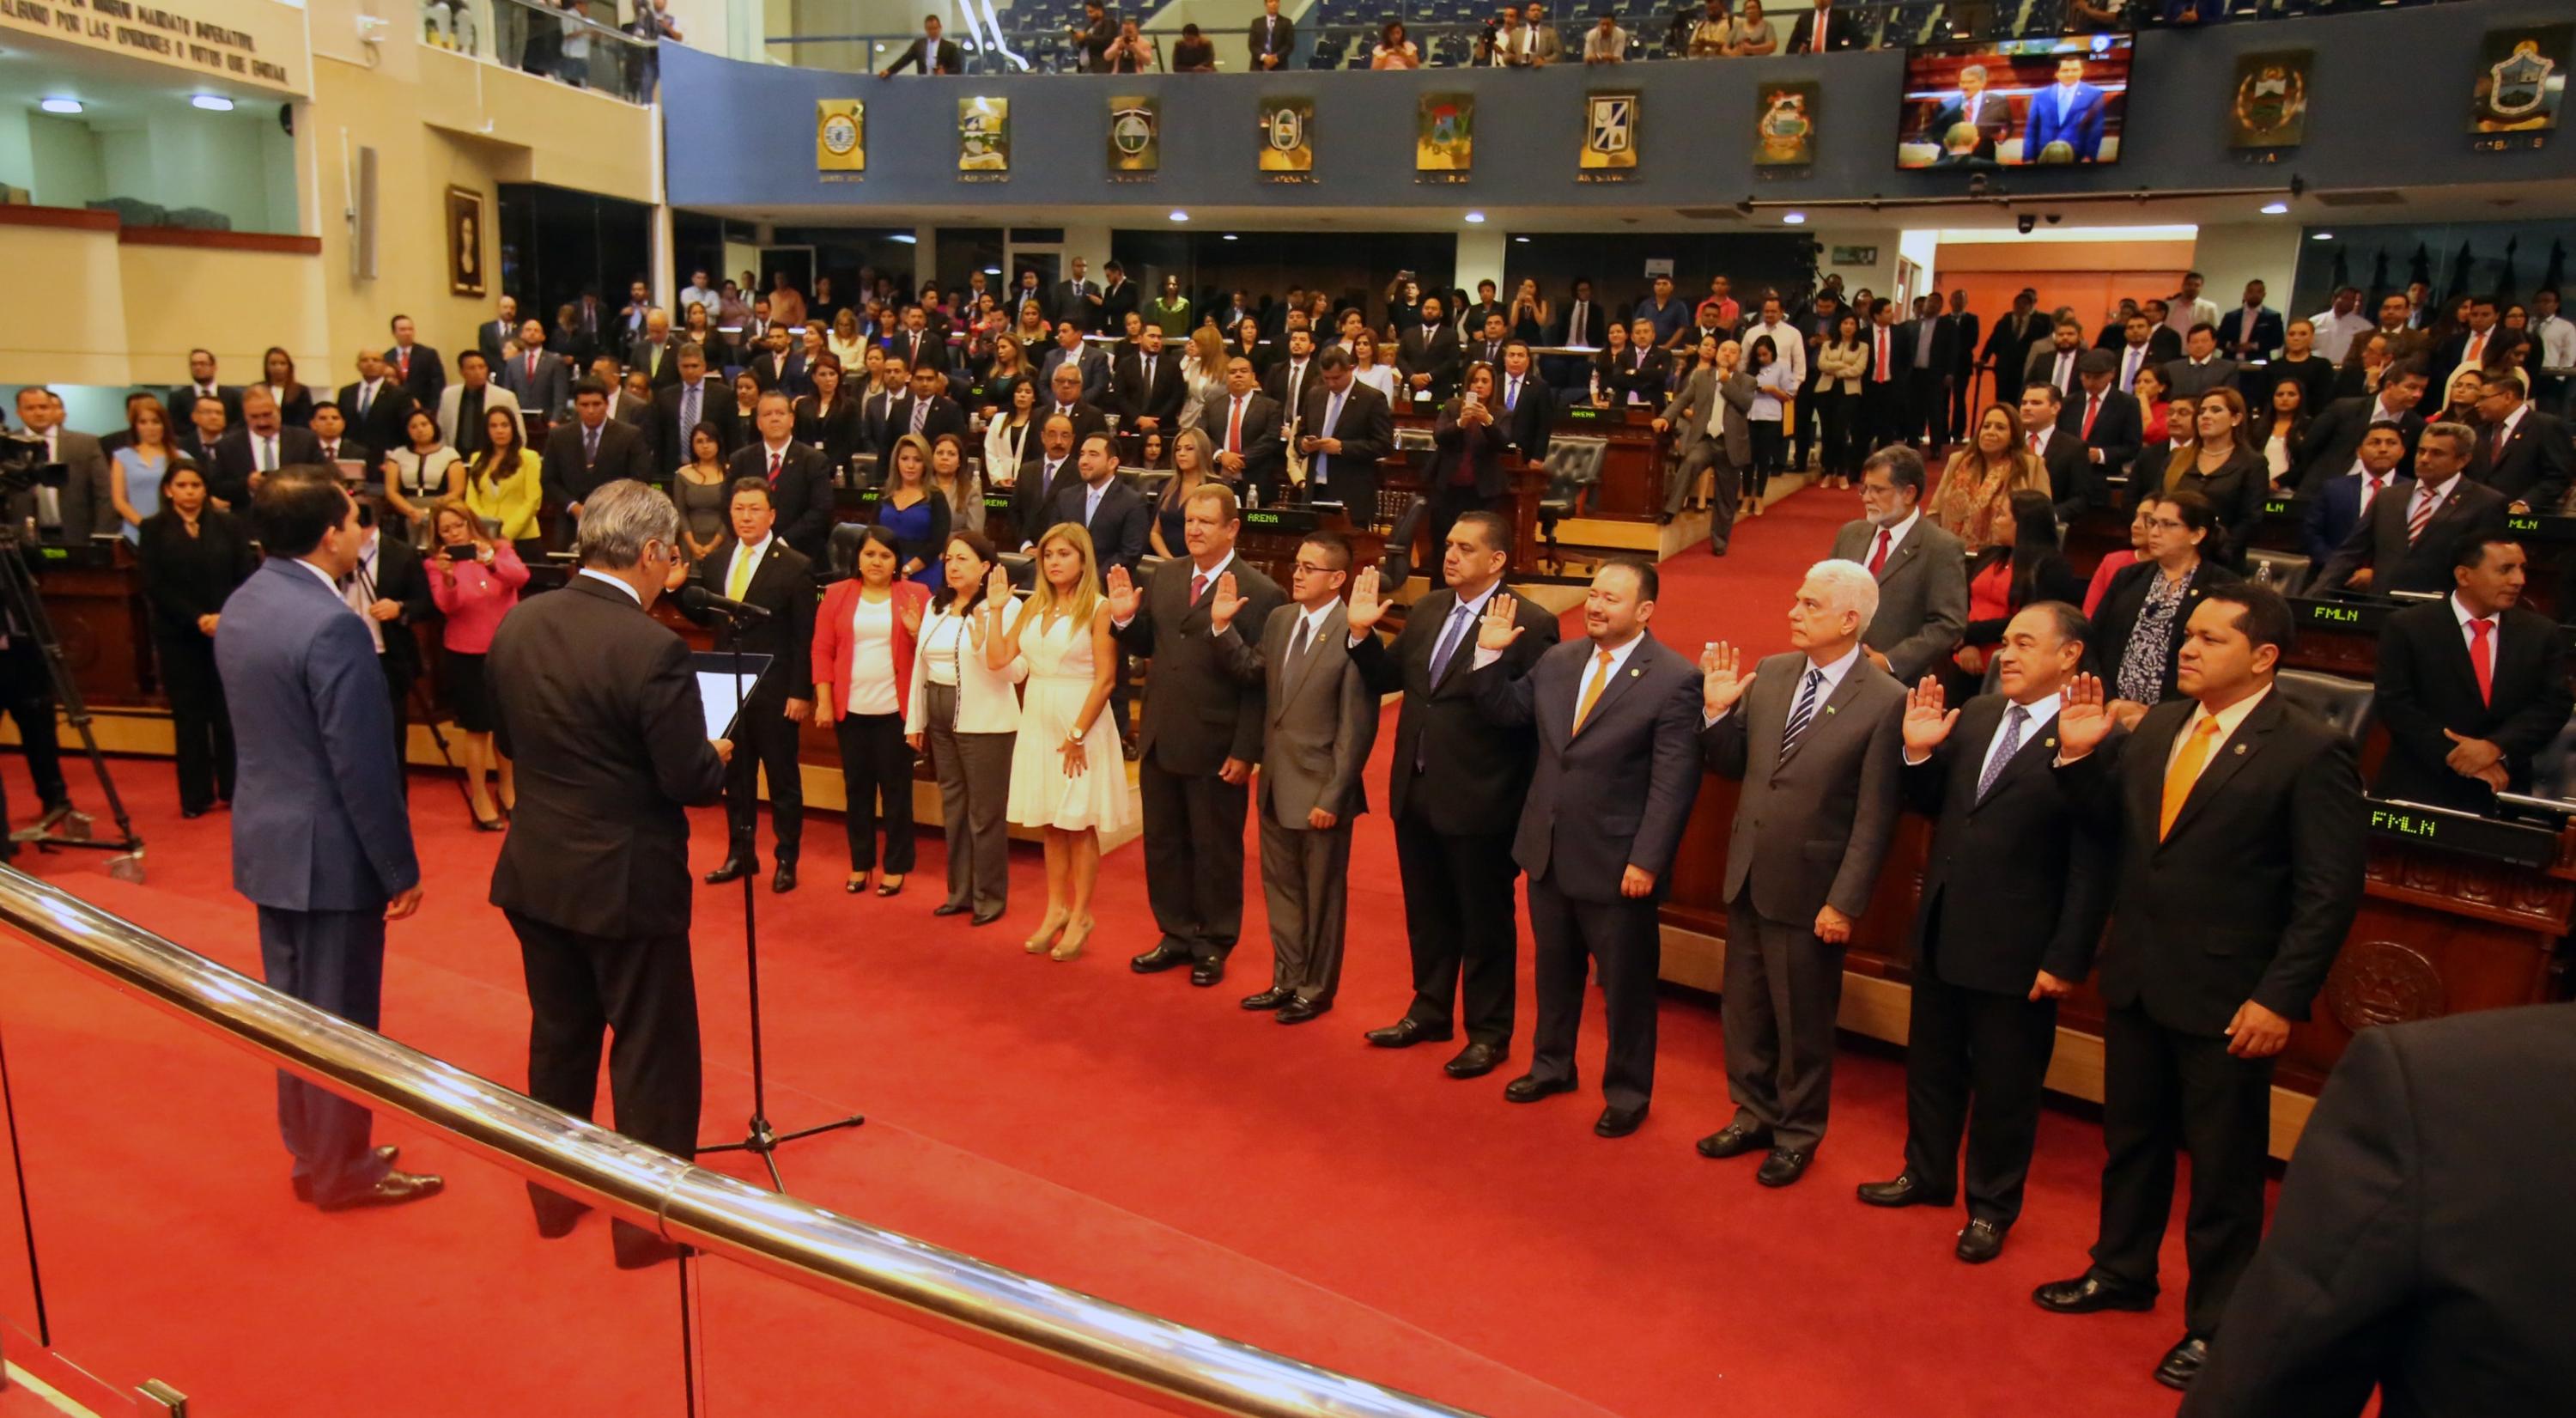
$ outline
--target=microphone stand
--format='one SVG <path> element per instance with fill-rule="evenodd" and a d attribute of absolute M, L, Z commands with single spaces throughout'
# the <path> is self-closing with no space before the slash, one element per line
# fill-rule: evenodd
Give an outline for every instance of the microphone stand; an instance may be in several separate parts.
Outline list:
<path fill-rule="evenodd" d="M 699 1145 L 699 1155 L 743 1151 L 757 1156 L 765 1166 L 777 1191 L 783 1194 L 786 1187 L 774 1153 L 782 1144 L 825 1133 L 864 1125 L 865 1116 L 858 1114 L 781 1134 L 767 1118 L 761 988 L 758 961 L 755 872 L 745 870 L 741 876 L 754 1104 L 743 1139 L 734 1142 Z M 737 728 L 743 723 L 752 686 L 744 668 L 742 644 L 745 616 L 722 605 L 710 605 L 710 612 L 726 617 L 737 706 Z M 756 803 L 744 830 L 728 834 L 732 857 L 741 861 L 756 846 L 757 820 Z M 752 774 L 756 791 L 758 768 Z"/>

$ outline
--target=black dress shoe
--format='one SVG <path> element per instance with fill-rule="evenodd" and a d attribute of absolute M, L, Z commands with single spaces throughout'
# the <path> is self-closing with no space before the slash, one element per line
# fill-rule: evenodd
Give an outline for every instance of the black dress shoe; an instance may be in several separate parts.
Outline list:
<path fill-rule="evenodd" d="M 1483 1042 L 1471 1042 L 1464 1050 L 1443 1065 L 1445 1074 L 1458 1079 L 1472 1079 L 1489 1073 L 1508 1057 L 1508 1046 Z"/>
<path fill-rule="evenodd" d="M 2063 1314 L 2082 1314 L 2108 1310 L 2147 1311 L 2153 1308 L 2157 1295 L 2155 1288 L 2136 1285 L 2095 1268 L 2075 1278 L 2043 1285 L 2034 1290 L 2032 1298 L 2041 1308 Z"/>
<path fill-rule="evenodd" d="M 1618 1138 L 1628 1136 L 1637 1130 L 1647 1113 L 1648 1105 L 1642 1103 L 1631 1107 L 1610 1106 L 1605 1108 L 1596 1123 L 1594 1130 L 1597 1136 L 1605 1138 Z"/>
<path fill-rule="evenodd" d="M 1856 1193 L 1862 1203 L 1879 1207 L 1895 1208 L 1920 1205 L 1948 1206 L 1952 1198 L 1932 1194 L 1917 1174 L 1908 1169 L 1892 1180 L 1858 1185 Z"/>
<path fill-rule="evenodd" d="M 934 907 L 931 913 L 934 917 L 950 917 L 965 913 L 971 908 L 964 903 L 952 902 L 943 902 L 940 906 Z"/>
<path fill-rule="evenodd" d="M 1971 1264 L 1983 1264 L 1996 1258 L 2002 1250 L 2006 1232 L 2004 1227 L 1989 1219 L 1978 1218 L 1973 1220 L 1959 1233 L 1954 1253 L 1959 1261 Z"/>
<path fill-rule="evenodd" d="M 1192 958 L 1187 951 L 1166 943 L 1134 957 L 1130 960 L 1131 970 L 1140 974 L 1158 973 L 1189 964 Z"/>
<path fill-rule="evenodd" d="M 970 925 L 978 927 L 988 925 L 1001 920 L 1004 914 L 1004 908 L 996 907 L 986 911 L 977 911 L 970 919 Z"/>
<path fill-rule="evenodd" d="M 1330 1000 L 1310 1000 L 1292 997 L 1289 1001 L 1278 1009 L 1274 1017 L 1275 1021 L 1282 1025 L 1292 1025 L 1307 1022 L 1332 1009 Z"/>
<path fill-rule="evenodd" d="M 1789 1186 L 1800 1179 L 1812 1161 L 1812 1149 L 1791 1149 L 1774 1146 L 1757 1171 L 1756 1180 L 1763 1186 L 1776 1188 Z"/>
<path fill-rule="evenodd" d="M 1393 1025 L 1368 1031 L 1364 1036 L 1367 1043 L 1374 1047 L 1393 1049 L 1407 1048 L 1422 1042 L 1444 1042 L 1454 1037 L 1449 1025 L 1430 1025 L 1408 1016 Z"/>
<path fill-rule="evenodd" d="M 1533 1075 L 1525 1075 L 1507 1084 L 1503 1095 L 1507 1102 L 1520 1103 L 1535 1102 L 1552 1095 L 1574 1091 L 1579 1084 L 1574 1076 L 1557 1079 L 1543 1079 Z"/>
<path fill-rule="evenodd" d="M 1224 962 L 1218 958 L 1196 962 L 1192 967 L 1189 978 L 1193 986 L 1202 988 L 1211 987 L 1221 982 L 1224 976 Z"/>
<path fill-rule="evenodd" d="M 774 894 L 783 894 L 791 892 L 796 888 L 797 881 L 794 863 L 782 862 L 776 866 L 771 885 Z"/>
<path fill-rule="evenodd" d="M 1769 1146 L 1771 1139 L 1769 1131 L 1756 1125 L 1734 1122 L 1714 1134 L 1699 1140 L 1695 1149 L 1704 1157 L 1720 1161 Z"/>
<path fill-rule="evenodd" d="M 435 1175 L 411 1174 L 389 1170 L 371 1187 L 350 1197 L 317 1202 L 318 1208 L 326 1213 L 365 1208 L 394 1206 L 435 1196 L 443 1190 L 443 1179 Z"/>
<path fill-rule="evenodd" d="M 192 808 L 182 808 L 181 814 L 184 820 L 193 820 L 205 816 L 212 809 L 204 807 L 196 807 Z"/>
<path fill-rule="evenodd" d="M 1292 988 L 1274 986 L 1240 1000 L 1241 1008 L 1250 1011 L 1277 1010 L 1297 999 Z"/>
<path fill-rule="evenodd" d="M 2154 1375 L 2157 1382 L 2173 1389 L 2187 1390 L 2203 1367 L 2207 1356 L 2207 1339 L 2187 1334 L 2170 1349 L 2156 1368 Z"/>
<path fill-rule="evenodd" d="M 307 1177 L 293 1177 L 292 1182 L 293 1195 L 297 1201 L 309 1203 L 313 1200 L 311 1180 Z M 372 1148 L 375 1159 L 390 1167 L 398 1155 L 399 1147 L 394 1144 L 385 1144 Z"/>
<path fill-rule="evenodd" d="M 704 878 L 706 884 L 718 885 L 725 884 L 758 872 L 757 860 L 740 857 L 728 857 L 725 862 Z"/>

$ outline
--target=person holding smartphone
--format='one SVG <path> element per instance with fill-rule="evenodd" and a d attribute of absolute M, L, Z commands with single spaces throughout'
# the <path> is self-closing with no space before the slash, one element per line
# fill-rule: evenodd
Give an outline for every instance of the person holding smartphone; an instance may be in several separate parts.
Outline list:
<path fill-rule="evenodd" d="M 496 542 L 484 531 L 483 521 L 458 498 L 444 497 L 431 504 L 431 595 L 443 617 L 441 677 L 460 735 L 468 797 L 478 831 L 503 831 L 516 798 L 511 763 L 497 754 L 493 736 L 493 708 L 485 683 L 485 661 L 494 631 L 517 601 L 530 573 L 510 543 Z M 498 811 L 486 785 L 486 772 L 496 772 L 499 792 Z"/>

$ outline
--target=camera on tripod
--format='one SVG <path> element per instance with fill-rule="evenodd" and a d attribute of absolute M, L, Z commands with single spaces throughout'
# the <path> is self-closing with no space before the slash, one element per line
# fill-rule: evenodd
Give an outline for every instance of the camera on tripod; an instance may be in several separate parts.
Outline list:
<path fill-rule="evenodd" d="M 13 498 L 42 486 L 60 489 L 68 485 L 69 466 L 59 461 L 47 462 L 48 445 L 40 435 L 0 429 L 0 498 Z"/>

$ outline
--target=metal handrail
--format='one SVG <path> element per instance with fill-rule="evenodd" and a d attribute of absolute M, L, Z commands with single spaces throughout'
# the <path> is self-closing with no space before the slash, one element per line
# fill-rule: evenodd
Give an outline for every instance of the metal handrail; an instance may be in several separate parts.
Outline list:
<path fill-rule="evenodd" d="M 1462 1410 L 1308 1364 L 1043 1281 L 705 1169 L 625 1138 L 310 1006 L 14 869 L 0 868 L 0 920 L 70 964 L 213 1032 L 351 1101 L 410 1117 L 483 1160 L 703 1251 L 932 1331 L 1169 1411 L 1289 1418 L 1468 1418 Z"/>

